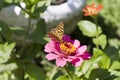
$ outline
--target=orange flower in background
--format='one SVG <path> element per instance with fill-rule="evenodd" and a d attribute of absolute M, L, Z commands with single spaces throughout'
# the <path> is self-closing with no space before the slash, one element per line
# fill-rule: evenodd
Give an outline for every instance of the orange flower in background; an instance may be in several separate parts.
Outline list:
<path fill-rule="evenodd" d="M 100 3 L 97 7 L 97 5 L 93 3 L 92 5 L 88 5 L 83 9 L 84 15 L 85 16 L 95 16 L 99 13 L 97 12 L 101 12 L 100 11 L 103 7 Z"/>

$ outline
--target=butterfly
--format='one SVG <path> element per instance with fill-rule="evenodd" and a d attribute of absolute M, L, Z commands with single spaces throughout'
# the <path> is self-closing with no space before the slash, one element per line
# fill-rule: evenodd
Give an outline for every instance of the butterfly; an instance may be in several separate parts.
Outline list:
<path fill-rule="evenodd" d="M 62 38 L 64 34 L 64 26 L 63 22 L 60 22 L 58 26 L 57 27 L 52 29 L 48 34 L 48 37 L 55 41 L 60 42 L 62 42 Z"/>

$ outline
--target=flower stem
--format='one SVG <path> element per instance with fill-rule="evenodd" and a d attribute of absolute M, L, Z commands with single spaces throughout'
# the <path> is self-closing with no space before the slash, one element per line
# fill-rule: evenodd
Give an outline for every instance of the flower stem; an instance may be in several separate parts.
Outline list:
<path fill-rule="evenodd" d="M 71 80 L 73 80 L 73 78 L 71 74 L 68 70 L 66 66 L 65 65 L 64 70 L 65 70 L 67 74 L 70 79 Z"/>
<path fill-rule="evenodd" d="M 29 15 L 28 23 L 27 34 L 26 36 L 28 36 L 30 31 L 31 25 L 31 16 Z"/>
<path fill-rule="evenodd" d="M 100 36 L 99 35 L 98 25 L 97 16 L 94 18 L 94 20 L 96 27 L 97 34 L 96 37 Z"/>
<path fill-rule="evenodd" d="M 24 74 L 25 76 L 24 72 L 23 63 L 24 62 L 20 61 L 19 68 L 20 74 L 19 72 L 20 76 L 20 80 L 24 80 Z"/>
<path fill-rule="evenodd" d="M 96 38 L 100 37 L 99 36 L 99 31 L 98 24 L 97 17 L 98 16 L 94 17 L 94 21 L 96 26 L 96 33 L 97 31 Z M 96 43 L 96 47 L 99 48 L 99 47 Z"/>
<path fill-rule="evenodd" d="M 24 9 L 24 7 L 23 9 L 21 5 L 18 5 L 23 11 L 29 15 L 28 24 L 28 25 L 25 36 L 23 45 L 22 46 L 22 47 L 19 52 L 20 56 L 19 69 L 20 80 L 24 80 L 24 76 L 25 76 L 23 63 L 22 59 L 25 59 L 23 58 L 27 55 L 25 55 L 25 51 L 27 46 L 27 39 L 26 41 L 28 34 L 29 36 L 31 25 L 31 12 Z"/>

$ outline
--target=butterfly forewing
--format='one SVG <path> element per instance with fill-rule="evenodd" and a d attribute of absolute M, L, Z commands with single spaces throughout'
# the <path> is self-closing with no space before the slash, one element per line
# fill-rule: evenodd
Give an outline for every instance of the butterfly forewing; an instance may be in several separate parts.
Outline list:
<path fill-rule="evenodd" d="M 64 32 L 64 25 L 62 21 L 57 27 L 52 29 L 48 34 L 48 36 L 52 39 L 56 41 L 62 41 L 62 39 Z"/>

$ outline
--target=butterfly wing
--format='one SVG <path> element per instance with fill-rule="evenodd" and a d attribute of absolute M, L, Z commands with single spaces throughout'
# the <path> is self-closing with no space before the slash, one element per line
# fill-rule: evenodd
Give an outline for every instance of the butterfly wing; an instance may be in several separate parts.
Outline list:
<path fill-rule="evenodd" d="M 58 38 L 62 40 L 62 38 L 64 34 L 64 25 L 62 21 L 56 28 L 57 36 Z"/>
<path fill-rule="evenodd" d="M 49 37 L 53 40 L 58 41 L 62 41 L 62 39 L 64 32 L 64 25 L 62 21 L 57 27 L 52 29 L 48 34 Z"/>

